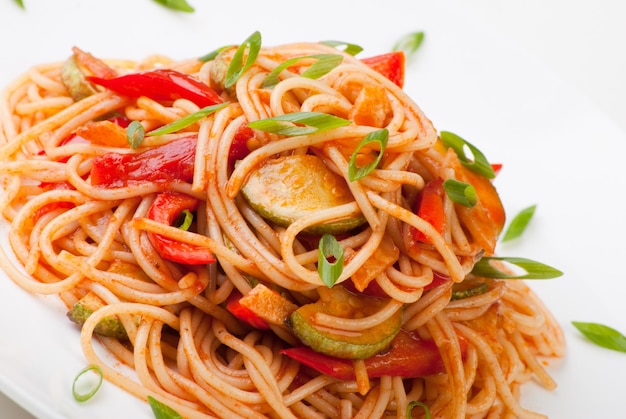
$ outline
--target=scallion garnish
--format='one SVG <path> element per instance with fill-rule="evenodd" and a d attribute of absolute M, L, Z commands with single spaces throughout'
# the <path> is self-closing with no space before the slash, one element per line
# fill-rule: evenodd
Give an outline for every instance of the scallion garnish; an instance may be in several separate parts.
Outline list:
<path fill-rule="evenodd" d="M 440 138 L 442 142 L 446 147 L 451 148 L 455 151 L 460 161 L 465 167 L 490 179 L 495 178 L 495 172 L 483 153 L 477 148 L 459 136 L 450 132 L 442 131 L 440 134 Z M 473 159 L 472 160 L 466 156 L 466 148 L 471 152 Z"/>
<path fill-rule="evenodd" d="M 344 249 L 332 234 L 324 234 L 319 242 L 318 251 L 318 272 L 322 282 L 329 288 L 332 287 L 340 276 L 343 270 L 344 254 Z M 334 258 L 334 262 L 329 261 L 330 257 Z"/>
<path fill-rule="evenodd" d="M 521 211 L 513 218 L 503 236 L 501 241 L 508 241 L 520 237 L 525 230 L 534 214 L 537 205 L 533 205 L 526 208 Z"/>
<path fill-rule="evenodd" d="M 271 71 L 262 82 L 261 87 L 268 88 L 275 86 L 279 81 L 279 75 L 282 71 L 300 61 L 307 59 L 316 59 L 317 61 L 307 68 L 300 76 L 312 79 L 316 79 L 321 77 L 328 73 L 344 61 L 342 55 L 332 54 L 317 54 L 313 55 L 293 58 L 282 63 Z"/>
<path fill-rule="evenodd" d="M 412 410 L 416 407 L 421 407 L 424 411 L 424 419 L 429 419 L 431 418 L 431 414 L 428 405 L 422 402 L 416 401 L 412 401 L 414 402 L 409 403 L 407 407 L 406 416 L 407 419 L 411 419 L 412 417 Z"/>
<path fill-rule="evenodd" d="M 559 270 L 539 262 L 524 258 L 516 257 L 498 257 L 493 256 L 481 258 L 474 266 L 471 272 L 475 275 L 487 278 L 506 279 L 551 279 L 561 276 L 563 273 Z M 512 265 L 522 269 L 524 273 L 514 273 L 510 270 L 502 270 L 495 266 L 492 262 L 498 262 L 507 265 Z"/>
<path fill-rule="evenodd" d="M 409 33 L 400 38 L 392 48 L 395 51 L 404 51 L 407 56 L 410 56 L 414 54 L 422 44 L 424 37 L 424 32 L 420 31 L 416 32 Z"/>
<path fill-rule="evenodd" d="M 443 182 L 443 187 L 448 197 L 454 202 L 467 207 L 472 207 L 476 205 L 477 201 L 477 197 L 475 189 L 472 185 L 464 182 L 459 181 L 455 179 L 449 179 Z"/>
<path fill-rule="evenodd" d="M 350 55 L 354 56 L 362 51 L 363 49 L 361 46 L 354 44 L 341 41 L 329 40 L 325 41 L 321 41 L 320 43 L 326 45 L 336 48 Z"/>
<path fill-rule="evenodd" d="M 186 0 L 152 0 L 165 7 L 173 10 L 191 13 L 195 11 L 193 7 L 188 4 Z"/>
<path fill-rule="evenodd" d="M 237 45 L 225 45 L 202 56 L 197 59 L 202 62 L 206 62 L 214 60 L 217 56 L 218 54 L 227 49 L 237 47 Z"/>
<path fill-rule="evenodd" d="M 588 339 L 596 345 L 609 349 L 621 352 L 626 352 L 626 336 L 611 327 L 597 323 L 572 321 L 572 324 Z"/>
<path fill-rule="evenodd" d="M 179 219 L 178 228 L 182 230 L 188 231 L 193 221 L 193 213 L 187 209 L 186 209 L 180 214 Z"/>
<path fill-rule="evenodd" d="M 148 396 L 147 399 L 154 415 L 156 419 L 182 419 L 182 416 L 180 414 L 170 407 L 151 396 Z"/>
<path fill-rule="evenodd" d="M 143 126 L 139 121 L 135 120 L 130 123 L 127 128 L 126 131 L 128 143 L 130 144 L 131 148 L 135 149 L 139 147 L 143 141 L 145 137 L 145 130 Z"/>
<path fill-rule="evenodd" d="M 225 88 L 228 88 L 235 84 L 242 74 L 250 68 L 254 63 L 260 51 L 262 42 L 262 38 L 259 31 L 255 31 L 239 46 L 232 59 L 227 71 L 224 83 Z M 247 49 L 247 54 L 244 61 L 244 55 Z"/>
<path fill-rule="evenodd" d="M 378 165 L 382 158 L 388 141 L 388 129 L 382 129 L 370 133 L 360 142 L 354 152 L 352 153 L 348 169 L 348 176 L 350 181 L 356 181 L 366 176 L 374 170 Z M 379 151 L 376 159 L 365 166 L 358 167 L 356 162 L 360 149 L 366 145 L 373 142 L 378 143 L 379 145 Z"/>
<path fill-rule="evenodd" d="M 176 132 L 189 126 L 197 122 L 203 118 L 225 107 L 230 103 L 227 102 L 222 103 L 205 107 L 193 113 L 187 115 L 171 123 L 151 131 L 145 134 L 149 136 L 157 136 Z"/>
<path fill-rule="evenodd" d="M 296 112 L 251 122 L 247 125 L 252 128 L 271 133 L 289 136 L 305 135 L 350 124 L 351 121 L 328 114 L 316 112 Z"/>
<path fill-rule="evenodd" d="M 25 6 L 22 0 L 14 0 L 15 2 L 20 8 L 25 9 Z"/>
<path fill-rule="evenodd" d="M 74 398 L 79 402 L 83 402 L 88 400 L 95 395 L 102 385 L 103 379 L 103 373 L 100 367 L 96 365 L 89 365 L 78 373 L 73 382 L 72 387 L 72 393 Z M 82 376 L 91 372 L 96 373 L 96 381 L 94 384 L 90 379 L 88 383 L 84 383 L 85 378 Z M 86 392 L 80 392 L 79 387 L 84 387 L 86 386 L 90 389 Z"/>

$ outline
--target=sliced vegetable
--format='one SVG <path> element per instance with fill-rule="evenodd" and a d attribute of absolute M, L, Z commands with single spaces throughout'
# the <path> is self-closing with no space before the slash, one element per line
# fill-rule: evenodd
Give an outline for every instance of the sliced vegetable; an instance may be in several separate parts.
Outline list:
<path fill-rule="evenodd" d="M 75 303 L 67 314 L 68 318 L 73 322 L 77 324 L 82 325 L 92 313 L 106 304 L 95 294 L 90 292 Z M 121 322 L 117 317 L 107 317 L 100 320 L 94 329 L 95 333 L 102 336 L 110 337 L 122 340 L 127 339 L 126 331 Z"/>
<path fill-rule="evenodd" d="M 196 144 L 197 140 L 196 135 L 178 139 L 164 145 L 152 148 L 142 152 L 125 154 L 115 153 L 108 153 L 94 158 L 91 174 L 91 184 L 99 187 L 112 188 L 130 186 L 148 182 L 161 183 L 165 184 L 175 181 L 191 181 L 193 174 Z"/>
<path fill-rule="evenodd" d="M 160 255 L 165 259 L 184 264 L 193 265 L 208 264 L 216 261 L 210 249 L 193 245 L 188 243 L 180 242 L 161 235 L 149 232 L 148 237 L 150 241 Z M 147 213 L 147 218 L 151 219 L 157 222 L 170 225 L 186 210 L 192 212 L 196 210 L 198 203 L 196 198 L 181 193 L 169 192 L 164 192 L 157 195 Z"/>
<path fill-rule="evenodd" d="M 532 205 L 524 209 L 517 214 L 512 220 L 505 232 L 502 238 L 502 241 L 507 241 L 515 239 L 521 236 L 526 229 L 536 210 L 536 205 Z"/>
<path fill-rule="evenodd" d="M 106 145 L 104 146 L 118 147 L 122 148 L 128 146 L 126 131 L 116 120 L 102 120 L 100 121 L 90 122 L 76 129 L 73 134 L 93 144 Z M 69 142 L 75 142 L 68 139 L 68 142 L 63 142 L 63 144 L 67 144 Z"/>
<path fill-rule="evenodd" d="M 484 256 L 474 266 L 471 273 L 475 275 L 487 278 L 508 279 L 550 279 L 562 276 L 562 272 L 554 268 L 539 262 L 524 258 L 516 257 L 488 257 Z M 523 272 L 516 273 L 520 267 Z"/>
<path fill-rule="evenodd" d="M 348 125 L 351 121 L 327 114 L 316 112 L 296 112 L 250 122 L 248 125 L 251 128 L 276 134 L 291 136 L 304 135 Z"/>
<path fill-rule="evenodd" d="M 357 271 L 355 271 L 351 277 L 351 281 L 359 292 L 363 292 L 376 277 L 385 271 L 397 261 L 400 253 L 399 249 L 390 237 L 386 235 L 383 238 L 378 248 L 371 257 L 362 264 Z"/>
<path fill-rule="evenodd" d="M 263 330 L 267 330 L 270 328 L 268 323 L 249 308 L 240 303 L 243 296 L 239 291 L 233 290 L 227 300 L 226 305 L 226 309 L 232 314 L 240 320 L 246 323 L 256 329 Z"/>
<path fill-rule="evenodd" d="M 93 85 L 87 81 L 85 74 L 80 69 L 77 64 L 74 56 L 70 56 L 64 63 L 61 69 L 61 81 L 68 91 L 70 95 L 75 101 L 79 101 L 96 93 L 96 91 Z"/>
<path fill-rule="evenodd" d="M 317 352 L 343 359 L 366 359 L 387 348 L 400 329 L 402 321 L 402 310 L 398 310 L 386 320 L 379 324 L 360 332 L 349 333 L 318 326 L 316 319 L 317 313 L 323 313 L 333 316 L 352 319 L 365 317 L 373 314 L 380 310 L 387 304 L 388 300 L 370 298 L 362 295 L 351 294 L 341 287 L 335 287 L 330 290 L 329 295 L 314 303 L 303 305 L 291 314 L 288 319 L 287 324 L 292 333 L 299 338 L 302 343 Z"/>
<path fill-rule="evenodd" d="M 143 126 L 139 121 L 135 120 L 130 123 L 126 130 L 126 134 L 128 144 L 134 149 L 138 148 L 141 144 L 145 138 L 145 130 Z"/>
<path fill-rule="evenodd" d="M 170 123 L 147 133 L 147 135 L 154 136 L 163 135 L 176 132 L 181 130 L 216 112 L 224 107 L 228 106 L 228 102 L 227 102 L 205 107 L 193 113 L 187 115 Z"/>
<path fill-rule="evenodd" d="M 363 49 L 361 46 L 354 44 L 341 41 L 331 40 L 323 41 L 319 43 L 326 45 L 331 46 L 343 51 L 348 54 L 354 56 L 361 52 Z"/>
<path fill-rule="evenodd" d="M 180 98 L 189 100 L 201 108 L 217 104 L 222 102 L 221 97 L 207 85 L 187 74 L 171 69 L 158 69 L 149 71 L 124 75 L 113 78 L 87 77 L 88 81 L 100 85 L 121 95 L 135 98 L 145 96 L 156 101 L 172 101 Z"/>
<path fill-rule="evenodd" d="M 348 176 L 350 181 L 355 181 L 361 179 L 371 173 L 378 165 L 382 159 L 388 140 L 388 129 L 381 129 L 370 133 L 363 138 L 354 151 L 351 156 L 348 169 Z M 361 149 L 371 143 L 376 143 L 378 151 L 374 160 L 362 166 L 357 166 L 357 161 L 362 154 Z"/>
<path fill-rule="evenodd" d="M 488 291 L 489 287 L 489 282 L 481 278 L 467 278 L 459 283 L 452 284 L 451 300 L 458 300 L 472 297 L 478 295 L 483 294 Z"/>
<path fill-rule="evenodd" d="M 317 60 L 312 64 L 303 72 L 299 76 L 312 79 L 317 79 L 325 75 L 331 71 L 343 61 L 343 57 L 341 55 L 331 54 L 318 54 L 309 56 L 297 57 L 287 60 L 279 65 L 270 72 L 262 82 L 261 87 L 266 88 L 272 87 L 279 83 L 279 76 L 282 71 L 292 66 L 300 61 L 314 59 Z"/>
<path fill-rule="evenodd" d="M 383 75 L 398 86 L 403 88 L 405 71 L 405 63 L 406 59 L 404 51 L 393 51 L 391 52 L 371 57 L 361 59 L 362 62 L 369 66 L 369 67 Z"/>
<path fill-rule="evenodd" d="M 443 187 L 448 197 L 454 202 L 469 208 L 474 207 L 477 202 L 477 197 L 475 188 L 470 184 L 453 179 L 448 179 L 443 183 Z"/>
<path fill-rule="evenodd" d="M 572 324 L 588 339 L 596 345 L 609 349 L 621 352 L 626 352 L 626 336 L 625 336 L 617 330 L 605 325 L 597 323 L 572 321 Z"/>
<path fill-rule="evenodd" d="M 444 197 L 443 180 L 440 178 L 435 178 L 427 183 L 421 192 L 416 203 L 416 214 L 421 218 L 430 224 L 441 234 L 445 231 L 446 223 L 446 219 L 444 209 Z M 422 232 L 414 228 L 411 229 L 414 240 L 426 243 L 430 243 L 430 239 Z"/>
<path fill-rule="evenodd" d="M 261 49 L 262 39 L 260 32 L 255 31 L 238 47 L 227 69 L 224 81 L 224 87 L 228 88 L 234 85 L 239 79 L 254 63 Z"/>
<path fill-rule="evenodd" d="M 440 133 L 440 139 L 445 146 L 453 149 L 456 153 L 462 165 L 473 171 L 490 179 L 495 178 L 495 173 L 492 167 L 483 153 L 476 147 L 456 134 L 442 130 Z M 472 153 L 473 160 L 466 155 L 466 148 Z"/>
<path fill-rule="evenodd" d="M 421 45 L 423 41 L 425 36 L 423 31 L 414 32 L 408 33 L 401 37 L 392 48 L 395 51 L 404 51 L 407 56 L 411 56 L 418 50 Z"/>
<path fill-rule="evenodd" d="M 147 399 L 152 411 L 155 416 L 155 419 L 182 419 L 182 417 L 179 413 L 169 406 L 163 403 L 151 396 L 147 396 Z"/>
<path fill-rule="evenodd" d="M 412 401 L 414 402 L 409 403 L 407 407 L 406 416 L 407 419 L 412 419 L 412 412 L 415 407 L 419 407 L 423 409 L 424 411 L 424 419 L 431 419 L 431 415 L 429 406 L 426 404 L 422 402 L 416 401 Z"/>
<path fill-rule="evenodd" d="M 386 351 L 374 355 L 364 360 L 365 365 L 369 378 L 375 378 L 387 375 L 409 378 L 423 377 L 429 375 L 445 372 L 445 367 L 438 348 L 432 340 L 422 340 L 414 334 L 401 330 L 394 338 Z M 296 347 L 282 350 L 280 352 L 323 374 L 342 380 L 355 380 L 355 375 L 352 361 L 323 354 L 306 347 Z M 467 351 L 467 341 L 459 336 L 459 342 L 463 359 Z"/>
<path fill-rule="evenodd" d="M 240 299 L 239 303 L 250 310 L 254 314 L 263 320 L 270 324 L 283 325 L 287 319 L 298 307 L 298 306 L 274 290 L 260 283 L 253 288 L 247 295 Z"/>
<path fill-rule="evenodd" d="M 248 145 L 248 141 L 254 137 L 254 131 L 250 128 L 245 124 L 240 125 L 235 134 L 231 143 L 229 154 L 229 166 L 232 170 L 236 161 L 242 159 L 249 154 L 251 150 Z"/>
<path fill-rule="evenodd" d="M 168 9 L 185 12 L 192 13 L 196 10 L 185 0 L 152 0 Z"/>
<path fill-rule="evenodd" d="M 329 234 L 324 234 L 319 242 L 318 251 L 318 272 L 321 280 L 327 287 L 331 288 L 336 282 L 341 275 L 343 270 L 344 256 L 344 249 L 336 239 L 335 237 Z"/>
<path fill-rule="evenodd" d="M 72 385 L 72 393 L 75 400 L 80 402 L 84 402 L 90 399 L 97 393 L 101 386 L 103 382 L 103 374 L 102 370 L 99 366 L 95 365 L 89 365 L 79 372 L 75 378 Z M 85 374 L 92 373 L 92 372 L 96 374 L 96 383 L 83 383 Z M 84 393 L 79 391 L 79 387 L 83 387 L 83 384 L 89 384 L 90 390 Z"/>
<path fill-rule="evenodd" d="M 253 209 L 265 218 L 281 226 L 287 226 L 301 217 L 312 214 L 319 210 L 326 209 L 353 202 L 353 197 L 344 179 L 330 170 L 318 157 L 311 155 L 290 155 L 269 160 L 251 173 L 242 188 L 243 195 Z M 363 224 L 364 218 L 359 214 L 352 217 L 312 226 L 305 231 L 320 234 L 328 233 L 337 234 L 351 230 Z"/>

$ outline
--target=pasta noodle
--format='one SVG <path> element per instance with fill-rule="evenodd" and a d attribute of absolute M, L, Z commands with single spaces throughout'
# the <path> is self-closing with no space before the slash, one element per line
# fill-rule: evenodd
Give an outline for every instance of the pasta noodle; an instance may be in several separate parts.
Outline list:
<path fill-rule="evenodd" d="M 0 175 L 3 185 L 0 208 L 10 226 L 9 241 L 18 263 L 2 251 L 1 265 L 15 283 L 32 293 L 57 294 L 70 312 L 90 298 L 99 303 L 81 321 L 80 341 L 87 363 L 100 365 L 107 380 L 145 401 L 150 395 L 186 417 L 260 417 L 404 418 L 415 401 L 427 406 L 433 418 L 544 417 L 521 406 L 518 387 L 533 379 L 552 390 L 556 385 L 539 358 L 563 356 L 564 340 L 558 323 L 523 281 L 483 277 L 472 272 L 478 259 L 492 254 L 504 220 L 503 210 L 491 181 L 465 167 L 453 149 L 444 147 L 432 123 L 400 86 L 382 74 L 373 61 L 361 60 L 323 43 L 297 43 L 263 48 L 230 87 L 226 69 L 244 48 L 225 49 L 215 59 L 175 61 L 158 55 L 139 61 L 103 61 L 77 49 L 66 62 L 34 66 L 5 89 L 0 104 Z M 315 161 L 342 185 L 333 190 L 347 200 L 306 213 L 285 224 L 245 193 L 247 184 L 261 166 L 306 157 Z M 340 304 L 311 314 L 313 341 L 333 336 L 361 352 L 360 336 L 373 336 L 398 318 L 402 329 L 380 334 L 389 339 L 376 358 L 403 348 L 399 338 L 434 347 L 427 362 L 408 358 L 377 375 L 366 356 L 347 360 L 329 349 L 325 355 L 348 366 L 350 378 L 328 375 L 286 349 L 304 347 L 293 312 L 346 297 Z M 171 132 L 152 136 L 149 132 L 209 107 L 186 95 L 154 96 L 172 83 L 174 76 L 156 87 L 136 79 L 119 89 L 105 82 L 139 74 L 153 76 L 158 68 L 185 75 L 219 93 L 213 112 Z M 292 114 L 337 116 L 348 124 L 291 136 L 247 127 L 250 122 Z M 318 268 L 330 255 L 320 256 L 318 226 L 327 226 L 343 252 L 344 260 L 333 287 L 324 284 Z M 228 304 L 241 296 L 252 298 L 263 288 L 281 304 L 266 311 L 248 301 L 248 318 L 260 319 L 262 326 L 252 326 Z M 454 180 L 474 186 L 479 203 L 466 207 L 440 191 L 445 180 Z M 428 189 L 441 206 L 441 224 L 418 210 Z M 304 74 L 325 56 L 341 56 L 341 62 L 315 78 Z M 178 228 L 168 204 L 195 215 L 189 228 Z M 126 140 L 130 123 L 137 120 L 146 134 L 135 149 Z M 355 162 L 361 167 L 378 157 L 380 163 L 359 180 L 349 179 Z M 102 345 L 126 367 L 112 365 L 98 355 L 96 345 Z M 388 135 L 385 145 L 375 141 L 357 148 L 363 138 L 382 132 Z M 107 319 L 121 326 L 121 336 L 99 330 Z M 269 73 L 288 61 L 274 86 L 265 85 Z M 411 376 L 402 376 L 402 369 L 428 368 Z M 313 170 L 286 182 L 302 182 Z M 308 123 L 282 123 L 298 130 Z M 352 305 L 347 316 L 340 313 L 343 304 Z M 422 417 L 422 407 L 413 407 L 412 415 Z M 355 221 L 350 229 L 337 227 Z"/>

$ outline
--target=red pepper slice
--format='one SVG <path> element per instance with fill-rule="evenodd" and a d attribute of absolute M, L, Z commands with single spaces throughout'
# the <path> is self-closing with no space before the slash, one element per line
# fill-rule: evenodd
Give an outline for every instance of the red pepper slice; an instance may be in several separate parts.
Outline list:
<path fill-rule="evenodd" d="M 233 168 L 236 161 L 242 159 L 250 153 L 250 150 L 247 143 L 250 138 L 254 137 L 254 131 L 250 128 L 244 122 L 237 130 L 234 136 L 229 152 L 229 167 Z"/>
<path fill-rule="evenodd" d="M 405 64 L 405 55 L 403 51 L 393 51 L 391 52 L 371 57 L 361 59 L 361 61 L 369 66 L 369 67 L 382 74 L 390 80 L 400 87 L 403 87 L 404 82 Z"/>
<path fill-rule="evenodd" d="M 411 333 L 401 330 L 391 343 L 388 351 L 365 359 L 365 365 L 370 379 L 387 375 L 408 378 L 416 378 L 438 373 L 445 372 L 443 360 L 435 343 L 431 340 L 421 340 Z M 307 347 L 296 347 L 281 350 L 281 353 L 323 374 L 342 380 L 355 380 L 355 375 L 352 361 L 338 358 L 319 353 Z M 467 341 L 459 336 L 459 343 L 461 347 L 462 356 L 465 357 L 467 349 Z"/>
<path fill-rule="evenodd" d="M 197 139 L 195 135 L 178 139 L 164 145 L 152 148 L 137 154 L 108 153 L 94 158 L 91 174 L 92 185 L 109 188 L 122 187 L 147 182 L 167 183 L 177 180 L 189 182 L 193 177 L 195 153 Z"/>
<path fill-rule="evenodd" d="M 270 328 L 267 322 L 247 307 L 241 304 L 240 301 L 243 296 L 239 291 L 233 290 L 226 302 L 226 308 L 231 314 L 255 328 L 261 330 L 269 330 Z"/>
<path fill-rule="evenodd" d="M 180 242 L 154 233 L 148 233 L 148 238 L 159 254 L 165 259 L 184 264 L 192 265 L 214 263 L 215 259 L 210 249 L 204 247 L 200 247 L 187 243 Z M 188 210 L 192 212 L 196 210 L 198 203 L 197 199 L 188 195 L 174 192 L 163 192 L 157 196 L 148 211 L 147 218 L 151 219 L 157 222 L 170 225 L 175 221 L 184 210 Z"/>
<path fill-rule="evenodd" d="M 207 85 L 187 74 L 171 69 L 158 69 L 149 71 L 128 74 L 113 78 L 87 77 L 88 81 L 102 86 L 122 95 L 134 98 L 145 96 L 157 101 L 171 101 L 182 98 L 190 100 L 201 108 L 223 102 L 221 97 Z"/>
<path fill-rule="evenodd" d="M 443 179 L 437 178 L 428 182 L 422 191 L 416 205 L 416 212 L 418 216 L 432 225 L 439 233 L 443 233 L 446 222 L 444 208 L 444 196 L 445 192 L 443 188 Z M 430 239 L 423 233 L 416 228 L 411 229 L 414 239 L 422 242 L 429 243 Z"/>

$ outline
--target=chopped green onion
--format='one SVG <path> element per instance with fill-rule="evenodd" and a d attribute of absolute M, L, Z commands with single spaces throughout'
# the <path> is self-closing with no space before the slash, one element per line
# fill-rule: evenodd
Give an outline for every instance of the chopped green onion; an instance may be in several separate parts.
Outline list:
<path fill-rule="evenodd" d="M 145 129 L 139 121 L 135 120 L 130 123 L 127 128 L 126 131 L 128 143 L 130 144 L 131 148 L 135 149 L 139 147 L 143 141 L 145 137 Z"/>
<path fill-rule="evenodd" d="M 388 129 L 382 129 L 370 133 L 361 141 L 351 156 L 348 169 L 348 176 L 350 181 L 356 181 L 366 176 L 376 168 L 381 160 L 385 150 L 388 140 Z M 377 158 L 370 163 L 362 167 L 357 167 L 356 160 L 360 149 L 366 145 L 373 142 L 378 143 L 380 149 Z"/>
<path fill-rule="evenodd" d="M 465 167 L 490 179 L 495 178 L 495 172 L 483 153 L 477 148 L 459 136 L 450 132 L 442 131 L 440 134 L 440 138 L 442 142 L 446 147 L 451 148 L 455 151 L 460 161 Z M 473 156 L 473 160 L 467 157 L 465 151 L 466 146 Z"/>
<path fill-rule="evenodd" d="M 393 51 L 404 51 L 407 56 L 413 55 L 418 49 L 422 43 L 424 38 L 424 32 L 421 31 L 409 33 L 400 38 L 393 47 Z"/>
<path fill-rule="evenodd" d="M 188 4 L 186 0 L 152 0 L 158 3 L 167 8 L 178 11 L 187 12 L 191 13 L 195 11 L 193 7 Z"/>
<path fill-rule="evenodd" d="M 407 419 L 411 419 L 412 417 L 412 410 L 416 407 L 421 407 L 424 411 L 424 419 L 431 419 L 431 414 L 428 405 L 422 402 L 416 401 L 412 401 L 414 402 L 409 403 L 407 407 L 406 416 Z"/>
<path fill-rule="evenodd" d="M 224 84 L 225 88 L 228 88 L 235 84 L 242 74 L 250 68 L 254 63 L 261 49 L 262 39 L 259 31 L 256 31 L 248 37 L 237 49 L 227 70 Z M 244 63 L 244 54 L 247 49 L 248 52 Z"/>
<path fill-rule="evenodd" d="M 355 44 L 343 42 L 344 41 L 326 40 L 319 43 L 329 46 L 334 47 L 350 55 L 354 56 L 362 51 L 364 49 L 360 46 Z"/>
<path fill-rule="evenodd" d="M 237 47 L 237 45 L 225 45 L 202 56 L 197 59 L 202 62 L 206 62 L 214 60 L 217 56 L 218 54 L 227 49 Z"/>
<path fill-rule="evenodd" d="M 534 214 L 536 208 L 536 204 L 526 208 L 519 212 L 512 220 L 503 236 L 502 241 L 508 241 L 520 237 L 525 230 Z"/>
<path fill-rule="evenodd" d="M 448 179 L 443 183 L 443 187 L 448 197 L 454 202 L 467 207 L 472 207 L 476 205 L 477 201 L 477 197 L 475 189 L 472 185 L 464 182 L 461 182 L 455 179 Z"/>
<path fill-rule="evenodd" d="M 252 128 L 267 132 L 289 136 L 305 135 L 342 126 L 349 125 L 351 121 L 328 114 L 315 112 L 296 112 L 251 122 L 247 125 Z"/>
<path fill-rule="evenodd" d="M 507 279 L 550 279 L 562 276 L 562 272 L 554 268 L 536 261 L 524 258 L 514 257 L 482 257 L 475 265 L 471 273 L 475 275 L 488 278 Z M 493 261 L 517 266 L 526 272 L 517 274 L 506 270 L 504 271 L 497 268 L 491 263 Z"/>
<path fill-rule="evenodd" d="M 319 242 L 318 251 L 318 272 L 322 281 L 328 288 L 332 287 L 340 276 L 343 270 L 344 254 L 344 249 L 332 234 L 324 234 Z M 328 259 L 329 257 L 333 257 L 335 261 L 331 263 Z"/>
<path fill-rule="evenodd" d="M 15 0 L 15 2 L 20 8 L 25 9 L 25 6 L 22 0 Z"/>
<path fill-rule="evenodd" d="M 279 75 L 282 71 L 300 61 L 307 59 L 316 59 L 317 61 L 304 71 L 300 76 L 312 79 L 316 79 L 321 77 L 328 73 L 340 64 L 343 60 L 343 56 L 335 54 L 317 54 L 313 55 L 293 58 L 282 63 L 271 71 L 262 82 L 261 87 L 266 88 L 275 86 L 279 81 Z"/>
<path fill-rule="evenodd" d="M 146 134 L 150 136 L 157 136 L 176 132 L 189 126 L 197 122 L 203 118 L 225 107 L 230 103 L 227 102 L 222 103 L 205 107 L 195 112 L 185 116 L 171 123 L 151 131 Z"/>
<path fill-rule="evenodd" d="M 603 324 L 593 323 L 572 321 L 572 324 L 588 339 L 596 345 L 609 349 L 621 352 L 626 352 L 626 336 L 614 329 Z"/>
<path fill-rule="evenodd" d="M 102 384 L 103 380 L 103 373 L 100 367 L 96 365 L 89 365 L 78 373 L 73 382 L 72 387 L 72 393 L 74 398 L 79 402 L 84 402 L 88 400 L 95 395 L 100 388 Z M 95 372 L 97 376 L 97 380 L 95 384 L 91 383 L 83 383 L 81 379 L 85 374 L 91 372 Z M 77 387 L 86 385 L 84 384 L 89 384 L 90 389 L 85 393 L 79 392 Z"/>
<path fill-rule="evenodd" d="M 178 228 L 182 230 L 188 231 L 193 221 L 193 213 L 187 209 L 186 209 L 180 214 L 179 219 L 179 224 Z"/>
<path fill-rule="evenodd" d="M 151 396 L 147 397 L 150 406 L 154 415 L 156 419 L 182 419 L 182 416 L 180 414 L 170 407 Z"/>
<path fill-rule="evenodd" d="M 475 285 L 469 288 L 462 289 L 458 289 L 455 285 L 463 284 L 463 282 L 457 284 L 453 284 L 453 287 L 451 295 L 451 300 L 459 300 L 486 293 L 489 287 L 487 283 L 483 282 Z"/>

